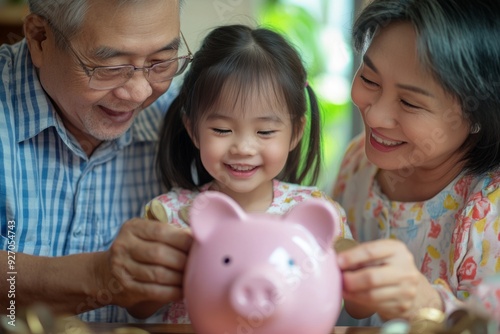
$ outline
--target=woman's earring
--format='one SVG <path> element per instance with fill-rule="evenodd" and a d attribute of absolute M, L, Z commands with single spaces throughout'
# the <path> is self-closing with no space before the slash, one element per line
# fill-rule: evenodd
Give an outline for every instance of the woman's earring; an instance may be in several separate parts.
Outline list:
<path fill-rule="evenodd" d="M 479 123 L 475 123 L 471 128 L 470 133 L 473 134 L 477 134 L 481 129 L 481 127 Z"/>

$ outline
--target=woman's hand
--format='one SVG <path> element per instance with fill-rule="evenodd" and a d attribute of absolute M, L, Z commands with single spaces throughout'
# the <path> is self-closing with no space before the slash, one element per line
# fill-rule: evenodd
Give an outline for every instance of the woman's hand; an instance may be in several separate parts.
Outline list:
<path fill-rule="evenodd" d="M 416 267 L 412 255 L 404 243 L 390 239 L 384 239 L 361 244 L 338 255 L 339 266 L 343 272 L 343 295 L 344 299 L 376 311 L 382 319 L 386 320 L 394 318 L 400 318 L 411 319 L 421 307 L 433 307 L 441 310 L 444 306 L 438 293 Z"/>

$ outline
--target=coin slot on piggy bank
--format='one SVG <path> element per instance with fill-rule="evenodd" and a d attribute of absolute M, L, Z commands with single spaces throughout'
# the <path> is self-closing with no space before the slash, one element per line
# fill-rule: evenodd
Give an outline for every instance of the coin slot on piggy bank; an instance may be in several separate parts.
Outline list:
<path fill-rule="evenodd" d="M 196 332 L 206 334 L 237 333 L 270 334 L 284 333 L 291 334 L 329 334 L 338 317 L 341 306 L 341 276 L 335 253 L 331 247 L 334 236 L 340 227 L 339 217 L 329 202 L 318 199 L 312 199 L 298 204 L 283 216 L 259 213 L 245 213 L 236 202 L 222 193 L 209 191 L 201 194 L 194 201 L 190 211 L 190 222 L 195 241 L 190 252 L 184 282 L 184 294 L 189 317 Z"/>

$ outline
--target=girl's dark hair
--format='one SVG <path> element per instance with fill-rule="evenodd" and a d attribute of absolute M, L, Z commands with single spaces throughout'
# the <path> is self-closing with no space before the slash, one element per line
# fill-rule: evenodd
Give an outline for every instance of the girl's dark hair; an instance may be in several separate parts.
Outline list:
<path fill-rule="evenodd" d="M 300 135 L 304 119 L 309 119 L 308 131 L 304 131 L 304 135 L 309 134 L 289 154 L 286 164 L 278 178 L 283 181 L 300 184 L 308 181 L 315 184 L 319 173 L 321 161 L 320 146 L 320 118 L 318 106 L 314 92 L 307 83 L 307 74 L 300 57 L 295 49 L 279 34 L 268 29 L 260 28 L 255 29 L 242 25 L 229 25 L 216 28 L 208 34 L 185 75 L 183 84 L 178 95 L 169 108 L 161 129 L 158 158 L 158 167 L 163 182 L 168 189 L 176 186 L 193 190 L 214 179 L 202 165 L 199 151 L 194 145 L 183 123 L 183 117 L 187 118 L 191 127 L 190 132 L 196 137 L 198 123 L 202 116 L 216 104 L 225 85 L 230 79 L 231 87 L 244 96 L 255 89 L 259 89 L 260 83 L 271 83 L 274 96 L 287 104 L 292 124 L 292 136 Z M 306 116 L 309 101 L 310 115 Z"/>
<path fill-rule="evenodd" d="M 443 88 L 460 102 L 464 117 L 473 126 L 480 125 L 479 133 L 472 133 L 461 147 L 464 151 L 465 170 L 470 174 L 478 175 L 499 167 L 500 163 L 500 92 L 500 0 L 373 0 L 359 15 L 354 25 L 353 32 L 354 47 L 363 52 L 378 31 L 393 22 L 410 22 L 417 32 L 417 48 L 422 64 L 428 68 Z"/>

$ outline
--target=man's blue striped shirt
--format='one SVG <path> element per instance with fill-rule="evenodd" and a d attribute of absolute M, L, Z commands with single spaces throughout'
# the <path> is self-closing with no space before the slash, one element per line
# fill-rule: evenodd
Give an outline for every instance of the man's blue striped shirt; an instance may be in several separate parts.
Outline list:
<path fill-rule="evenodd" d="M 130 218 L 139 216 L 144 205 L 151 199 L 164 191 L 155 171 L 155 160 L 158 132 L 164 113 L 172 99 L 174 93 L 166 93 L 150 107 L 141 112 L 130 129 L 117 140 L 102 143 L 89 158 L 72 135 L 64 127 L 50 100 L 43 91 L 24 40 L 12 46 L 4 45 L 0 48 L 0 249 L 7 250 L 7 224 L 10 220 L 15 228 L 16 252 L 46 256 L 57 256 L 106 250 L 110 246 L 122 224 Z M 82 314 L 82 318 L 87 321 L 128 321 L 125 310 L 110 306 Z M 82 309 L 86 309 L 87 300 L 82 300 Z"/>

